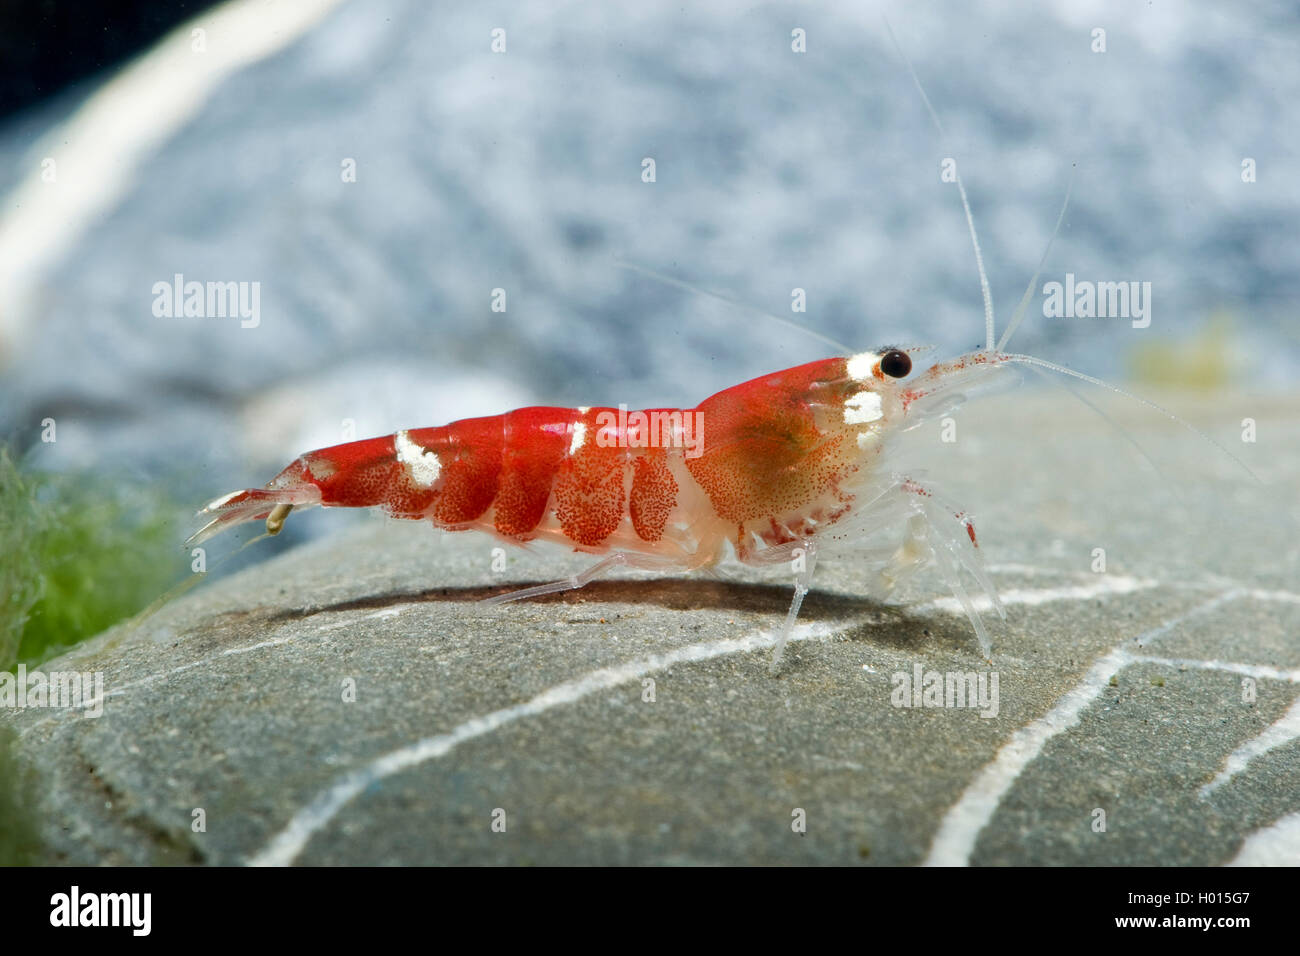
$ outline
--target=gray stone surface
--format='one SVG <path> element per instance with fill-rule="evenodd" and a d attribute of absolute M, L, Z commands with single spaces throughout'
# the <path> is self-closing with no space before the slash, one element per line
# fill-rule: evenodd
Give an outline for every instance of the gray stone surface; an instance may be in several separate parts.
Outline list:
<path fill-rule="evenodd" d="M 1130 405 L 1104 403 L 1166 474 L 1159 480 L 1127 443 L 1068 395 L 1021 390 L 962 411 L 955 444 L 939 441 L 939 423 L 906 436 L 909 458 L 975 513 L 983 547 L 1011 614 L 993 633 L 1000 712 L 892 706 L 893 673 L 987 670 L 965 617 L 951 612 L 942 582 L 927 576 L 897 605 L 866 598 L 851 562 L 821 566 L 785 670 L 769 676 L 767 646 L 790 597 L 784 579 L 734 570 L 729 581 L 627 577 L 559 597 L 489 609 L 473 601 L 508 584 L 553 579 L 583 565 L 576 555 L 511 553 L 506 573 L 492 574 L 492 541 L 383 520 L 335 532 L 179 598 L 142 622 L 117 628 L 42 668 L 104 671 L 104 716 L 38 709 L 0 711 L 0 726 L 39 781 L 35 820 L 47 860 L 72 863 L 730 863 L 1219 864 L 1234 858 L 1250 835 L 1300 810 L 1300 746 L 1295 731 L 1300 659 L 1295 493 L 1300 481 L 1298 400 L 1179 401 L 1177 408 L 1257 468 L 1267 485 L 1253 487 L 1229 461 L 1180 428 Z M 1202 797 L 1231 754 L 1255 740 L 1278 742 Z M 1237 431 L 1243 416 L 1258 419 L 1259 442 L 1243 445 Z M 339 514 L 315 511 L 291 519 L 328 525 Z M 1243 704 L 1242 677 L 1254 675 L 1258 698 Z M 1090 570 L 1097 546 L 1107 550 L 1106 573 Z M 195 807 L 206 811 L 206 833 L 190 828 Z M 806 834 L 791 830 L 796 807 L 806 812 Z M 345 680 L 356 680 L 356 702 L 342 701 Z M 491 829 L 496 808 L 505 811 L 505 833 Z M 1106 832 L 1092 830 L 1097 808 L 1106 811 Z"/>

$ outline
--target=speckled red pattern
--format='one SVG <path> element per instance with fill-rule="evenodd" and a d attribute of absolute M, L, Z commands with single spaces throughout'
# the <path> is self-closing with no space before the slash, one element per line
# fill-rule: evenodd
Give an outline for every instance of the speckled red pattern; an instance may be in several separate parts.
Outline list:
<path fill-rule="evenodd" d="M 636 533 L 642 540 L 653 542 L 661 539 L 670 513 L 676 505 L 679 488 L 668 467 L 667 454 L 663 449 L 653 448 L 634 459 L 634 473 L 629 505 L 630 516 Z"/>
<path fill-rule="evenodd" d="M 564 534 L 575 543 L 586 546 L 598 545 L 615 531 L 623 516 L 625 505 L 624 474 L 628 464 L 628 449 L 617 447 L 602 447 L 598 440 L 597 416 L 606 409 L 591 409 L 585 415 L 575 412 L 574 421 L 585 426 L 582 444 L 560 464 L 554 485 L 555 513 Z"/>
<path fill-rule="evenodd" d="M 577 413 L 569 408 L 530 407 L 509 412 L 502 416 L 505 436 L 500 486 L 495 504 L 494 523 L 496 530 L 503 535 L 528 536 L 543 519 L 556 471 L 567 452 L 569 426 Z"/>
<path fill-rule="evenodd" d="M 442 486 L 430 513 L 435 522 L 444 526 L 453 526 L 473 521 L 481 517 L 492 504 L 498 493 L 504 441 L 501 416 L 460 420 L 444 427 L 410 430 L 407 435 L 416 444 L 438 454 L 442 469 Z"/>
<path fill-rule="evenodd" d="M 404 467 L 396 461 L 393 435 L 338 445 L 306 454 L 284 471 L 289 472 L 305 467 L 305 477 L 319 488 L 325 505 L 352 506 L 359 502 L 374 504 L 389 502 L 396 485 L 404 485 Z"/>
<path fill-rule="evenodd" d="M 826 434 L 816 426 L 811 398 L 832 407 L 842 407 L 846 383 L 843 359 L 828 359 L 786 370 L 724 390 L 700 403 L 705 435 L 703 455 L 686 461 L 691 474 L 709 497 L 718 516 L 736 523 L 740 536 L 746 522 L 766 521 L 773 515 L 792 512 L 822 494 L 846 476 L 841 436 Z"/>
<path fill-rule="evenodd" d="M 492 507 L 495 531 L 524 541 L 534 535 L 550 503 L 563 534 L 576 545 L 595 548 L 615 533 L 626 514 L 637 536 L 647 542 L 661 541 L 680 494 L 665 447 L 628 447 L 626 428 L 611 427 L 611 422 L 628 423 L 616 410 L 528 407 L 497 416 L 458 421 L 445 426 L 408 430 L 407 437 L 416 447 L 437 454 L 437 477 L 431 488 L 420 485 L 397 455 L 394 435 L 353 442 L 305 454 L 276 478 L 268 489 L 313 483 L 321 490 L 321 504 L 356 507 L 382 505 L 397 517 L 428 517 L 443 527 L 464 526 L 481 518 Z M 690 473 L 707 495 L 717 516 L 735 523 L 739 541 L 748 522 L 772 537 L 788 535 L 773 523 L 773 515 L 793 513 L 837 486 L 853 467 L 843 448 L 844 433 L 820 429 L 816 417 L 820 406 L 840 415 L 846 391 L 859 387 L 846 379 L 844 359 L 828 359 L 762 377 L 720 392 L 683 415 L 698 411 L 703 431 L 702 456 L 691 459 L 680 449 Z"/>

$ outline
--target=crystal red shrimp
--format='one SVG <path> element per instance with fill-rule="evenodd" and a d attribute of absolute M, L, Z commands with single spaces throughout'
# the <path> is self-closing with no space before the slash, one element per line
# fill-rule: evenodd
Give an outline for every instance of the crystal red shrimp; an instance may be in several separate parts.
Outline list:
<path fill-rule="evenodd" d="M 233 525 L 261 519 L 276 534 L 292 509 L 306 507 L 381 507 L 394 517 L 425 520 L 446 531 L 480 531 L 508 543 L 551 541 L 603 558 L 577 576 L 488 598 L 495 603 L 580 587 L 618 566 L 686 572 L 712 567 L 731 552 L 742 562 L 759 566 L 789 562 L 794 572 L 795 595 L 773 652 L 772 667 L 778 664 L 820 555 L 846 552 L 875 573 L 876 590 L 886 592 L 923 565 L 936 565 L 966 612 L 986 658 L 992 653 L 989 635 L 961 580 L 965 570 L 1001 614 L 996 589 L 983 569 L 975 527 L 965 510 L 943 500 L 933 489 L 890 467 L 887 452 L 894 434 L 945 413 L 1014 364 L 1032 365 L 1092 382 L 1162 410 L 1106 383 L 1031 356 L 1002 352 L 990 346 L 932 366 L 907 382 L 918 348 L 888 348 L 813 362 L 763 376 L 719 392 L 692 409 L 530 408 L 318 449 L 299 457 L 262 488 L 241 490 L 215 500 L 199 513 L 210 521 L 189 540 L 195 545 Z"/>
<path fill-rule="evenodd" d="M 853 544 L 865 521 L 900 513 L 927 519 L 881 563 L 885 588 L 935 555 L 923 539 L 945 507 L 934 502 L 932 493 L 906 477 L 880 472 L 888 435 L 970 378 L 970 373 L 1008 358 L 980 352 L 934 366 L 908 386 L 914 349 L 889 348 L 847 357 L 828 358 L 761 377 L 714 394 L 692 409 L 531 408 L 333 446 L 303 454 L 262 488 L 238 491 L 211 502 L 200 514 L 211 519 L 190 541 L 196 544 L 233 525 L 260 519 L 275 534 L 293 507 L 382 507 L 395 517 L 426 520 L 448 531 L 475 530 L 515 544 L 547 539 L 605 559 L 576 578 L 506 594 L 495 601 L 578 587 L 617 565 L 689 572 L 714 565 L 730 551 L 747 564 L 771 564 L 802 557 L 795 602 L 782 635 L 787 637 L 822 545 Z M 939 545 L 992 591 L 973 556 L 977 538 L 964 512 L 948 511 L 962 530 Z M 987 637 L 975 611 L 966 603 L 987 654 Z M 953 547 L 957 537 L 965 540 L 966 553 Z"/>
<path fill-rule="evenodd" d="M 1002 351 L 1026 312 L 1037 273 L 995 346 L 992 302 L 961 174 L 955 177 L 975 251 L 984 303 L 985 347 L 933 365 L 909 381 L 914 356 L 925 349 L 892 347 L 829 358 L 766 375 L 716 393 L 692 409 L 530 408 L 328 447 L 303 454 L 262 488 L 240 490 L 215 500 L 199 513 L 210 521 L 189 540 L 195 544 L 239 523 L 264 519 L 268 533 L 277 534 L 291 509 L 306 507 L 382 507 L 395 517 L 425 520 L 447 531 L 479 531 L 516 545 L 544 539 L 602 558 L 574 577 L 489 598 L 492 603 L 580 587 L 618 566 L 686 572 L 712 567 L 732 551 L 741 562 L 757 565 L 791 564 L 795 593 L 771 659 L 776 668 L 821 554 L 846 552 L 875 573 L 873 583 L 884 592 L 923 565 L 937 566 L 968 615 L 985 658 L 992 652 L 988 633 L 961 580 L 964 570 L 1001 614 L 996 590 L 983 568 L 975 528 L 967 512 L 888 464 L 890 437 L 949 410 L 1011 366 L 1028 364 L 1110 389 L 1176 418 L 1160 407 L 1097 379 L 1031 356 Z M 1207 436 L 1196 432 L 1247 470 L 1241 462 Z M 1068 192 L 1052 238 L 1064 221 Z"/>
<path fill-rule="evenodd" d="M 543 539 L 602 558 L 574 577 L 486 599 L 495 603 L 577 588 L 619 566 L 684 573 L 712 567 L 730 553 L 751 565 L 791 564 L 795 595 L 774 648 L 772 667 L 778 664 L 821 554 L 849 554 L 875 574 L 871 582 L 884 593 L 922 566 L 937 566 L 969 617 L 984 657 L 991 656 L 990 637 L 961 580 L 966 571 L 1001 614 L 996 589 L 982 567 L 975 526 L 965 510 L 945 501 L 930 487 L 890 467 L 887 453 L 894 435 L 946 412 L 1013 365 L 1028 365 L 1089 381 L 1169 414 L 1162 408 L 1099 380 L 1028 355 L 1003 352 L 993 346 L 991 325 L 986 347 L 934 365 L 909 380 L 914 356 L 925 348 L 887 348 L 812 362 L 754 379 L 714 394 L 692 409 L 529 408 L 323 448 L 300 456 L 262 488 L 239 490 L 209 503 L 199 514 L 210 520 L 189 541 L 195 545 L 239 523 L 264 519 L 268 533 L 278 533 L 291 509 L 313 506 L 383 508 L 394 517 L 425 520 L 446 531 L 478 531 L 515 545 Z M 1003 346 L 1020 318 L 1015 317 L 998 344 Z"/>

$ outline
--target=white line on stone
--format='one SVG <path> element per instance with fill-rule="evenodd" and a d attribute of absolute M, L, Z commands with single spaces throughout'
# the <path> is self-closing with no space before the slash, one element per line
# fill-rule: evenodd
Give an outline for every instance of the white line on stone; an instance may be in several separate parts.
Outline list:
<path fill-rule="evenodd" d="M 935 866 L 967 866 L 978 837 L 1024 769 L 1040 754 L 1044 746 L 1056 735 L 1077 725 L 1084 711 L 1102 692 L 1114 675 L 1132 662 L 1134 655 L 1119 646 L 1094 663 L 1078 685 L 1065 693 L 1051 711 L 1016 731 L 990 762 L 979 771 L 941 822 L 923 864 Z M 1219 595 L 1137 637 L 1136 642 L 1146 646 L 1193 617 L 1203 615 L 1244 594 L 1242 590 L 1232 590 Z"/>
<path fill-rule="evenodd" d="M 406 612 L 416 606 L 415 602 L 386 608 L 360 617 L 352 617 L 320 625 L 316 628 L 317 632 L 325 632 L 353 626 L 361 621 L 394 617 Z"/>
<path fill-rule="evenodd" d="M 1256 831 L 1247 837 L 1237 855 L 1226 866 L 1300 866 L 1300 813 L 1293 813 L 1280 819 L 1270 826 Z"/>
<path fill-rule="evenodd" d="M 1210 782 L 1200 789 L 1199 795 L 1203 800 L 1237 774 L 1245 770 L 1250 762 L 1274 749 L 1300 739 L 1300 698 L 1297 698 L 1283 716 L 1257 736 L 1245 742 L 1228 756 L 1220 773 Z"/>
<path fill-rule="evenodd" d="M 586 696 L 682 662 L 697 661 L 772 647 L 776 638 L 766 631 L 742 638 L 692 645 L 667 653 L 596 671 L 549 689 L 526 703 L 473 718 L 447 733 L 430 737 L 379 757 L 365 767 L 346 775 L 296 814 L 289 824 L 249 861 L 250 865 L 288 865 L 297 857 L 313 834 L 328 824 L 344 806 L 373 783 L 425 761 L 445 755 L 461 743 L 483 735 L 522 718 L 535 716 L 555 706 L 575 702 Z M 1017 589 L 1003 596 L 1004 604 L 1037 604 L 1053 600 L 1088 598 L 1104 593 L 1125 593 L 1155 584 L 1111 575 L 1111 583 L 1079 587 L 1032 590 Z M 838 632 L 835 628 L 811 625 L 797 627 L 789 640 L 798 641 L 827 636 Z M 1174 626 L 1178 620 L 1165 624 L 1164 629 Z M 1164 632 L 1159 627 L 1151 635 Z"/>
<path fill-rule="evenodd" d="M 289 642 L 294 638 L 290 637 L 274 639 L 264 641 L 251 645 L 225 649 L 221 652 L 221 656 L 227 656 L 247 653 L 264 648 L 278 646 Z"/>
<path fill-rule="evenodd" d="M 1057 568 L 1011 562 L 986 564 L 986 570 L 991 573 L 1017 574 L 1027 576 L 1048 576 L 1061 577 L 1066 576 L 1069 572 Z"/>
<path fill-rule="evenodd" d="M 264 641 L 251 645 L 224 649 L 216 654 L 173 668 L 161 673 L 151 675 L 126 683 L 102 694 L 104 700 L 111 697 L 123 696 L 128 690 L 143 686 L 212 661 L 220 657 L 242 654 L 291 642 L 292 636 Z M 97 701 L 91 701 L 86 706 L 92 706 Z"/>
<path fill-rule="evenodd" d="M 1084 600 L 1102 596 L 1126 594 L 1159 586 L 1160 582 L 1121 575 L 1097 575 L 1097 580 L 1088 584 L 1032 589 L 1009 589 L 998 592 L 1003 605 L 1038 605 L 1061 600 Z M 938 610 L 958 615 L 965 615 L 964 607 L 956 597 L 944 597 L 913 606 L 909 610 L 921 613 Z M 992 611 L 992 603 L 989 597 L 971 595 L 971 602 L 978 611 Z"/>
<path fill-rule="evenodd" d="M 106 690 L 102 696 L 104 700 L 125 695 L 127 691 L 146 686 L 211 662 L 226 656 L 242 654 L 291 642 L 295 639 L 291 636 L 259 642 L 255 644 L 225 649 L 200 659 L 118 685 L 111 690 Z M 49 716 L 44 719 L 22 727 L 18 733 L 25 735 L 52 721 L 60 719 L 70 714 L 76 714 L 75 710 L 69 708 L 51 711 Z M 90 701 L 87 706 L 93 705 L 96 701 Z"/>
<path fill-rule="evenodd" d="M 385 754 L 356 771 L 348 773 L 296 813 L 285 828 L 247 862 L 255 866 L 287 865 L 293 862 L 316 832 L 326 826 L 350 801 L 378 781 L 432 759 L 442 757 L 462 743 L 487 734 L 522 719 L 542 714 L 555 707 L 572 704 L 602 690 L 607 690 L 677 664 L 699 662 L 738 653 L 744 653 L 773 648 L 777 639 L 774 632 L 762 631 L 742 637 L 690 645 L 588 673 L 545 690 L 528 701 L 467 720 L 449 732 L 425 738 Z M 796 627 L 788 639 L 793 642 L 832 636 L 841 630 L 832 626 L 811 624 Z"/>
<path fill-rule="evenodd" d="M 1255 589 L 1247 592 L 1248 596 L 1254 599 L 1290 603 L 1300 604 L 1300 594 L 1281 590 L 1271 590 Z"/>
<path fill-rule="evenodd" d="M 1164 665 L 1179 669 L 1196 669 L 1211 670 L 1258 678 L 1300 683 L 1300 669 L 1282 669 L 1268 666 L 1226 661 L 1160 657 L 1141 655 L 1132 655 L 1132 662 L 1137 663 L 1148 663 Z"/>
<path fill-rule="evenodd" d="M 1300 698 L 1297 698 L 1285 714 L 1256 737 L 1243 744 L 1225 759 L 1224 767 L 1214 779 L 1200 789 L 1199 796 L 1204 799 L 1234 776 L 1246 769 L 1252 760 L 1270 751 L 1300 738 Z M 1164 665 L 1182 670 L 1191 669 L 1211 670 L 1256 678 L 1300 683 L 1300 669 L 1283 669 L 1262 665 L 1223 661 L 1157 657 L 1142 655 L 1131 655 L 1131 662 Z M 1258 598 L 1260 592 L 1246 591 L 1245 597 Z"/>

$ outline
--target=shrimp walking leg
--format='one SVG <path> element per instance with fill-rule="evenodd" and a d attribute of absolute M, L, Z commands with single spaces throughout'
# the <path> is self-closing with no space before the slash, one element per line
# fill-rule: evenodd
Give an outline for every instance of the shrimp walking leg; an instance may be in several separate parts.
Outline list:
<path fill-rule="evenodd" d="M 979 584 L 1002 620 L 1006 620 L 1007 615 L 996 588 L 986 570 L 978 543 L 973 523 L 965 511 L 929 489 L 921 489 L 925 492 L 921 503 L 933 527 L 953 529 L 954 533 L 939 536 L 939 541 L 945 551 Z M 954 519 L 961 530 L 955 532 Z"/>
<path fill-rule="evenodd" d="M 946 542 L 940 541 L 937 547 L 931 548 L 934 559 L 950 588 L 961 605 L 976 632 L 982 654 L 988 660 L 991 656 L 991 640 L 982 620 L 961 580 L 953 557 L 951 545 Z"/>
<path fill-rule="evenodd" d="M 929 520 L 924 511 L 913 510 L 905 522 L 905 531 L 903 539 L 879 573 L 880 586 L 887 592 L 891 591 L 906 578 L 932 560 L 933 552 L 929 539 Z"/>
<path fill-rule="evenodd" d="M 1005 611 L 980 557 L 973 525 L 964 511 L 958 510 L 931 491 L 908 477 L 897 486 L 909 495 L 911 514 L 907 521 L 904 539 L 889 564 L 881 572 L 882 583 L 891 588 L 904 577 L 925 564 L 933 563 L 941 573 L 975 630 L 982 652 L 987 659 L 991 653 L 991 638 L 961 578 L 960 570 L 967 571 L 988 597 L 991 605 L 1005 619 Z M 965 533 L 950 531 L 954 519 Z"/>
<path fill-rule="evenodd" d="M 802 605 L 803 599 L 810 589 L 816 562 L 817 550 L 815 542 L 809 540 L 801 543 L 801 548 L 803 552 L 799 570 L 795 574 L 795 582 L 793 598 L 785 620 L 783 624 L 769 664 L 769 671 L 776 673 L 783 658 L 785 648 Z"/>
<path fill-rule="evenodd" d="M 877 590 L 886 594 L 923 567 L 935 566 L 971 621 L 986 657 L 990 646 L 989 635 L 962 580 L 960 571 L 968 572 L 998 611 L 1003 611 L 994 587 L 982 564 L 973 525 L 966 512 L 917 481 L 913 476 L 895 473 L 862 497 L 853 532 L 824 542 L 825 557 L 845 553 L 860 565 L 875 566 Z M 795 574 L 795 593 L 772 656 L 771 669 L 777 670 L 816 566 L 818 542 L 811 538 L 801 538 L 747 553 L 744 558 L 749 564 L 772 565 L 790 562 Z M 873 544 L 901 521 L 905 532 L 900 542 Z"/>
<path fill-rule="evenodd" d="M 565 579 L 545 584 L 522 588 L 481 599 L 480 604 L 496 605 L 581 588 L 620 567 L 663 572 L 682 569 L 680 562 L 675 560 L 625 552 L 614 552 L 582 571 Z"/>

